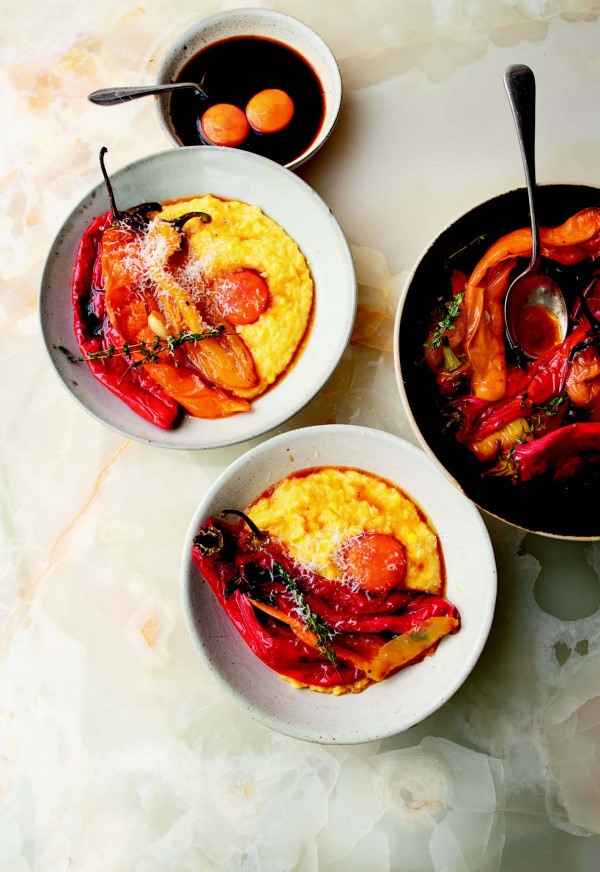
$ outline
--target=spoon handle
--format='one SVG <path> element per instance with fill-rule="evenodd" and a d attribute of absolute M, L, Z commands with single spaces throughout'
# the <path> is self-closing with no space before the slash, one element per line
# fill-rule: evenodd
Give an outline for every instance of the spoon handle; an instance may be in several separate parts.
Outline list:
<path fill-rule="evenodd" d="M 170 84 L 139 87 L 130 87 L 108 88 L 98 90 L 88 95 L 88 100 L 98 105 L 115 105 L 149 95 L 153 95 L 185 88 L 192 88 L 202 93 L 198 85 L 191 83 L 177 83 L 175 84 Z"/>
<path fill-rule="evenodd" d="M 528 194 L 532 234 L 532 247 L 531 268 L 536 270 L 539 265 L 540 253 L 540 243 L 539 228 L 535 212 L 534 197 L 534 190 L 536 182 L 535 165 L 535 79 L 532 70 L 524 64 L 516 64 L 506 68 L 504 75 L 504 83 L 513 114 L 522 155 Z"/>

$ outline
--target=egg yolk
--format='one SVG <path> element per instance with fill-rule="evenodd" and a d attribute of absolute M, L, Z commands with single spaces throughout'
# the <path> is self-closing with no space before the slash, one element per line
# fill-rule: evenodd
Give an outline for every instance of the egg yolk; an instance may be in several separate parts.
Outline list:
<path fill-rule="evenodd" d="M 226 321 L 234 325 L 243 325 L 255 322 L 266 309 L 268 302 L 268 289 L 267 284 L 260 274 L 251 269 L 243 269 L 228 274 L 215 280 L 213 284 L 213 290 L 217 307 Z"/>
<path fill-rule="evenodd" d="M 202 116 L 200 124 L 202 134 L 207 141 L 215 145 L 230 147 L 235 147 L 243 143 L 249 134 L 250 127 L 245 114 L 240 108 L 232 104 L 222 103 L 211 106 Z"/>
<path fill-rule="evenodd" d="M 404 546 L 393 537 L 378 533 L 366 533 L 352 541 L 345 551 L 344 557 L 345 567 L 348 576 L 367 592 L 375 594 L 386 594 L 403 581 L 406 573 L 406 552 Z"/>
<path fill-rule="evenodd" d="M 267 134 L 282 131 L 290 122 L 294 113 L 294 103 L 287 93 L 279 89 L 267 89 L 258 93 L 251 98 L 246 107 L 246 116 L 253 129 L 261 133 Z"/>

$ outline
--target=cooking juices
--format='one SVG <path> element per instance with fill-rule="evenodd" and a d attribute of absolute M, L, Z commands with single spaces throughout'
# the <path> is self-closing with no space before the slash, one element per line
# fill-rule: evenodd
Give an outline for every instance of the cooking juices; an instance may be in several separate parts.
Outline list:
<path fill-rule="evenodd" d="M 325 109 L 323 88 L 314 70 L 306 60 L 289 47 L 273 40 L 257 37 L 239 37 L 218 42 L 199 52 L 184 66 L 177 78 L 177 82 L 193 82 L 202 86 L 206 96 L 187 90 L 171 93 L 171 119 L 176 132 L 183 145 L 205 145 L 200 130 L 201 118 L 207 109 L 218 104 L 232 104 L 244 111 L 251 98 L 266 89 L 278 89 L 285 92 L 295 104 L 293 118 L 284 129 L 274 133 L 262 134 L 250 128 L 247 138 L 239 145 L 242 149 L 264 156 L 284 165 L 290 163 L 307 150 L 317 137 L 323 121 Z"/>
<path fill-rule="evenodd" d="M 560 323 L 554 314 L 548 309 L 541 305 L 532 305 L 521 308 L 515 327 L 517 337 L 524 352 L 537 358 L 559 343 L 561 339 Z"/>

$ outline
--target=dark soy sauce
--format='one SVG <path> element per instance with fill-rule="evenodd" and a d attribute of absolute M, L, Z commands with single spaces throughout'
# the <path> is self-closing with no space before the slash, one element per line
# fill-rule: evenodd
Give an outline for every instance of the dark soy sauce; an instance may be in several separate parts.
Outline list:
<path fill-rule="evenodd" d="M 206 145 L 199 133 L 200 118 L 210 106 L 219 103 L 230 103 L 240 107 L 244 112 L 249 99 L 262 90 L 276 88 L 285 91 L 293 100 L 295 108 L 294 115 L 288 126 L 278 133 L 260 134 L 251 129 L 246 141 L 238 147 L 269 158 L 281 164 L 289 163 L 301 155 L 317 137 L 323 121 L 325 108 L 323 88 L 314 70 L 307 61 L 292 49 L 276 41 L 258 37 L 237 37 L 218 42 L 199 52 L 184 66 L 177 78 L 177 82 L 193 82 L 203 85 L 207 98 L 187 89 L 171 94 L 171 116 L 174 128 L 183 145 Z"/>

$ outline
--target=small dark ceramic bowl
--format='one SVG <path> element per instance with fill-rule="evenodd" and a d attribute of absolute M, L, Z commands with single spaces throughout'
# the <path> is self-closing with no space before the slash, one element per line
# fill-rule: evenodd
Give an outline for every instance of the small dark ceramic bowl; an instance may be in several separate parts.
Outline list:
<path fill-rule="evenodd" d="M 437 385 L 423 359 L 430 315 L 440 295 L 446 296 L 450 287 L 449 267 L 462 269 L 469 274 L 483 254 L 495 240 L 509 232 L 530 224 L 526 190 L 520 188 L 497 196 L 478 205 L 454 221 L 429 245 L 410 275 L 398 308 L 395 330 L 395 352 L 396 372 L 400 393 L 411 423 L 422 444 L 442 470 L 464 494 L 482 509 L 515 526 L 546 535 L 570 539 L 600 539 L 600 513 L 594 508 L 600 482 L 600 463 L 591 464 L 588 470 L 565 485 L 539 479 L 524 486 L 514 486 L 506 479 L 482 476 L 482 466 L 469 451 L 450 434 L 444 433 Z M 540 226 L 556 226 L 588 206 L 600 207 L 600 188 L 571 184 L 540 185 L 536 190 L 536 204 Z M 569 306 L 574 293 L 577 269 L 572 267 L 562 270 L 547 260 L 546 266 L 562 289 Z M 485 233 L 485 237 L 480 243 L 472 242 Z"/>

